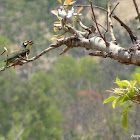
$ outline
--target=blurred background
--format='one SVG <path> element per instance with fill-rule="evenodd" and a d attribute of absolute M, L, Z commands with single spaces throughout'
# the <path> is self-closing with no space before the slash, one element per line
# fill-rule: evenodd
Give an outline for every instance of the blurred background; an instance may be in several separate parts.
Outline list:
<path fill-rule="evenodd" d="M 59 55 L 64 46 L 60 48 L 51 51 L 35 61 L 26 65 L 8 69 L 5 71 L 0 73 L 0 140 L 94 140 L 127 140 L 131 139 L 132 134 L 140 134 L 140 121 L 139 117 L 140 107 L 134 104 L 128 115 L 128 132 L 125 131 L 121 124 L 121 118 L 123 107 L 117 107 L 116 109 L 112 109 L 112 104 L 107 104 L 103 105 L 103 100 L 111 95 L 105 91 L 115 87 L 115 83 L 116 76 L 122 80 L 129 80 L 134 79 L 134 75 L 136 72 L 140 73 L 140 68 L 137 66 L 128 65 L 128 66 L 123 65 L 111 59 L 106 59 L 88 56 L 89 51 L 85 50 L 82 48 L 74 48 L 62 56 Z M 49 11 L 59 8 L 59 2 L 55 0 L 0 0 L 0 52 L 3 52 L 3 47 L 7 47 L 10 53 L 19 47 L 26 39 L 34 41 L 30 57 L 34 56 L 48 47 L 54 41 L 51 41 L 51 37 L 55 34 L 53 30 L 53 23 L 58 19 Z M 114 13 L 119 17 L 138 35 L 136 28 L 139 22 L 135 20 L 136 12 L 132 0 L 119 0 L 120 3 Z M 131 41 L 125 30 L 113 19 L 114 30 L 117 40 L 121 46 L 127 48 L 132 45 Z M 84 8 L 82 11 L 82 22 L 86 25 L 92 25 L 93 23 L 91 16 L 91 12 L 90 8 Z M 106 20 L 106 14 L 98 9 L 96 11 L 96 16 L 99 23 L 105 26 Z M 106 7 L 107 0 L 93 0 L 94 4 L 99 6 Z M 7 56 L 6 55 L 0 56 L 0 67 L 4 66 L 4 60 Z M 88 1 L 82 0 L 77 0 L 77 4 L 89 4 Z M 119 1 L 115 0 L 111 0 L 112 4 L 114 5 Z M 140 8 L 140 1 L 137 0 L 138 5 Z M 109 34 L 108 39 L 110 40 Z"/>

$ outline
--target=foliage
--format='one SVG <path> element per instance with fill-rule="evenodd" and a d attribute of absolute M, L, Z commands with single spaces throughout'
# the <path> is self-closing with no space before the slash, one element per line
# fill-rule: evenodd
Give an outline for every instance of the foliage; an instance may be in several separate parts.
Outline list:
<path fill-rule="evenodd" d="M 31 80 L 24 80 L 16 76 L 16 74 L 11 70 L 9 70 L 9 73 L 4 73 L 0 74 L 0 112 L 1 114 L 0 119 L 1 123 L 0 132 L 3 139 L 18 139 L 22 140 L 27 139 L 37 139 L 44 140 L 44 139 L 48 140 L 52 139 L 57 140 L 61 139 L 62 135 L 62 130 L 61 123 L 63 122 L 63 118 L 55 103 L 52 98 L 48 96 L 48 92 L 47 92 L 51 86 L 49 85 L 51 81 L 49 83 L 49 77 L 44 74 L 41 72 L 37 74 L 35 74 L 29 79 Z M 39 81 L 40 85 L 37 85 Z M 38 87 L 41 86 L 41 88 Z"/>
<path fill-rule="evenodd" d="M 140 83 L 140 74 L 137 73 L 135 74 L 137 81 L 133 81 L 123 80 L 122 81 L 118 78 L 116 78 L 116 84 L 120 87 L 118 88 L 113 89 L 113 91 L 108 91 L 113 93 L 117 95 L 119 96 L 112 96 L 105 100 L 104 103 L 107 103 L 113 101 L 112 103 L 112 107 L 115 108 L 115 104 L 120 102 L 120 106 L 129 101 L 130 101 L 140 104 L 140 96 L 139 91 L 140 91 L 139 87 Z M 128 105 L 123 111 L 122 119 L 121 119 L 123 127 L 127 130 L 128 130 L 127 121 L 127 114 L 128 110 L 132 107 L 132 105 Z"/>

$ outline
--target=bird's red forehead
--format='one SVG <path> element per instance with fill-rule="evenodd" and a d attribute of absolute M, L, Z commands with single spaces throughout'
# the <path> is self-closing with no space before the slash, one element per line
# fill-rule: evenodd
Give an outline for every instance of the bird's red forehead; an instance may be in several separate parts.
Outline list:
<path fill-rule="evenodd" d="M 29 40 L 26 40 L 26 42 L 29 42 Z"/>

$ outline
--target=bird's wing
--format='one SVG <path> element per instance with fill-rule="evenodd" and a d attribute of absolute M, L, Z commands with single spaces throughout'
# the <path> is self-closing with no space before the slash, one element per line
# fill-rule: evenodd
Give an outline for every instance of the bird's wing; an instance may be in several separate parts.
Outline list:
<path fill-rule="evenodd" d="M 27 53 L 28 54 L 29 54 L 29 50 L 27 49 L 23 49 L 19 51 L 19 50 L 16 51 L 11 54 L 4 62 L 17 58 L 21 57 L 19 56 L 25 57 Z"/>

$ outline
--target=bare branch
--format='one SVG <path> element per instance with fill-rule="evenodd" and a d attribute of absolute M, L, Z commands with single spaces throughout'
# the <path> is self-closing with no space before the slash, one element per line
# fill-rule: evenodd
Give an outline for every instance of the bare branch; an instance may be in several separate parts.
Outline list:
<path fill-rule="evenodd" d="M 99 29 L 96 19 L 94 12 L 92 1 L 90 1 L 91 7 L 92 12 L 94 21 L 96 25 L 98 31 L 102 39 L 103 39 L 107 46 L 109 46 L 109 43 L 107 42 L 106 41 L 102 35 Z"/>
<path fill-rule="evenodd" d="M 63 5 L 66 6 L 79 7 L 85 7 L 86 8 L 87 7 L 88 8 L 92 6 L 90 5 Z M 101 10 L 105 11 L 107 10 L 101 7 L 93 5 L 95 6 L 92 7 L 97 8 Z"/>
<path fill-rule="evenodd" d="M 63 50 L 60 54 L 61 55 L 67 52 L 70 48 L 71 47 L 67 47 L 64 49 Z"/>
<path fill-rule="evenodd" d="M 118 2 L 115 6 L 110 14 L 111 16 L 112 14 L 118 5 L 120 3 Z"/>
<path fill-rule="evenodd" d="M 88 31 L 88 36 L 85 38 L 89 38 L 92 33 L 95 33 L 96 29 L 93 25 L 89 27 L 85 26 L 81 21 L 81 19 L 77 19 L 79 20 L 77 21 L 82 28 L 87 31 Z"/>
<path fill-rule="evenodd" d="M 92 20 L 93 18 L 96 25 L 98 31 L 101 37 L 103 38 L 98 26 L 94 12 L 92 1 L 90 1 L 92 13 L 93 15 L 93 16 Z"/>
<path fill-rule="evenodd" d="M 120 23 L 120 25 L 124 27 L 129 34 L 130 37 L 133 43 L 135 43 L 136 42 L 138 38 L 137 37 L 126 24 L 119 19 L 116 15 L 111 16 Z"/>
<path fill-rule="evenodd" d="M 82 23 L 80 17 L 77 21 L 78 23 L 82 28 L 90 33 L 92 32 L 89 27 L 86 26 Z"/>
<path fill-rule="evenodd" d="M 117 42 L 116 39 L 114 35 L 113 28 L 113 26 L 111 18 L 111 3 L 109 1 L 108 6 L 108 19 L 110 31 L 110 33 L 113 43 L 115 43 L 117 46 Z"/>
<path fill-rule="evenodd" d="M 138 16 L 139 21 L 140 23 L 140 13 L 137 5 L 136 0 L 133 0 L 134 5 Z"/>
<path fill-rule="evenodd" d="M 100 27 L 102 27 L 106 32 L 105 26 L 104 28 L 101 24 L 97 23 Z M 93 18 L 92 16 L 92 20 L 96 23 L 96 22 Z"/>

